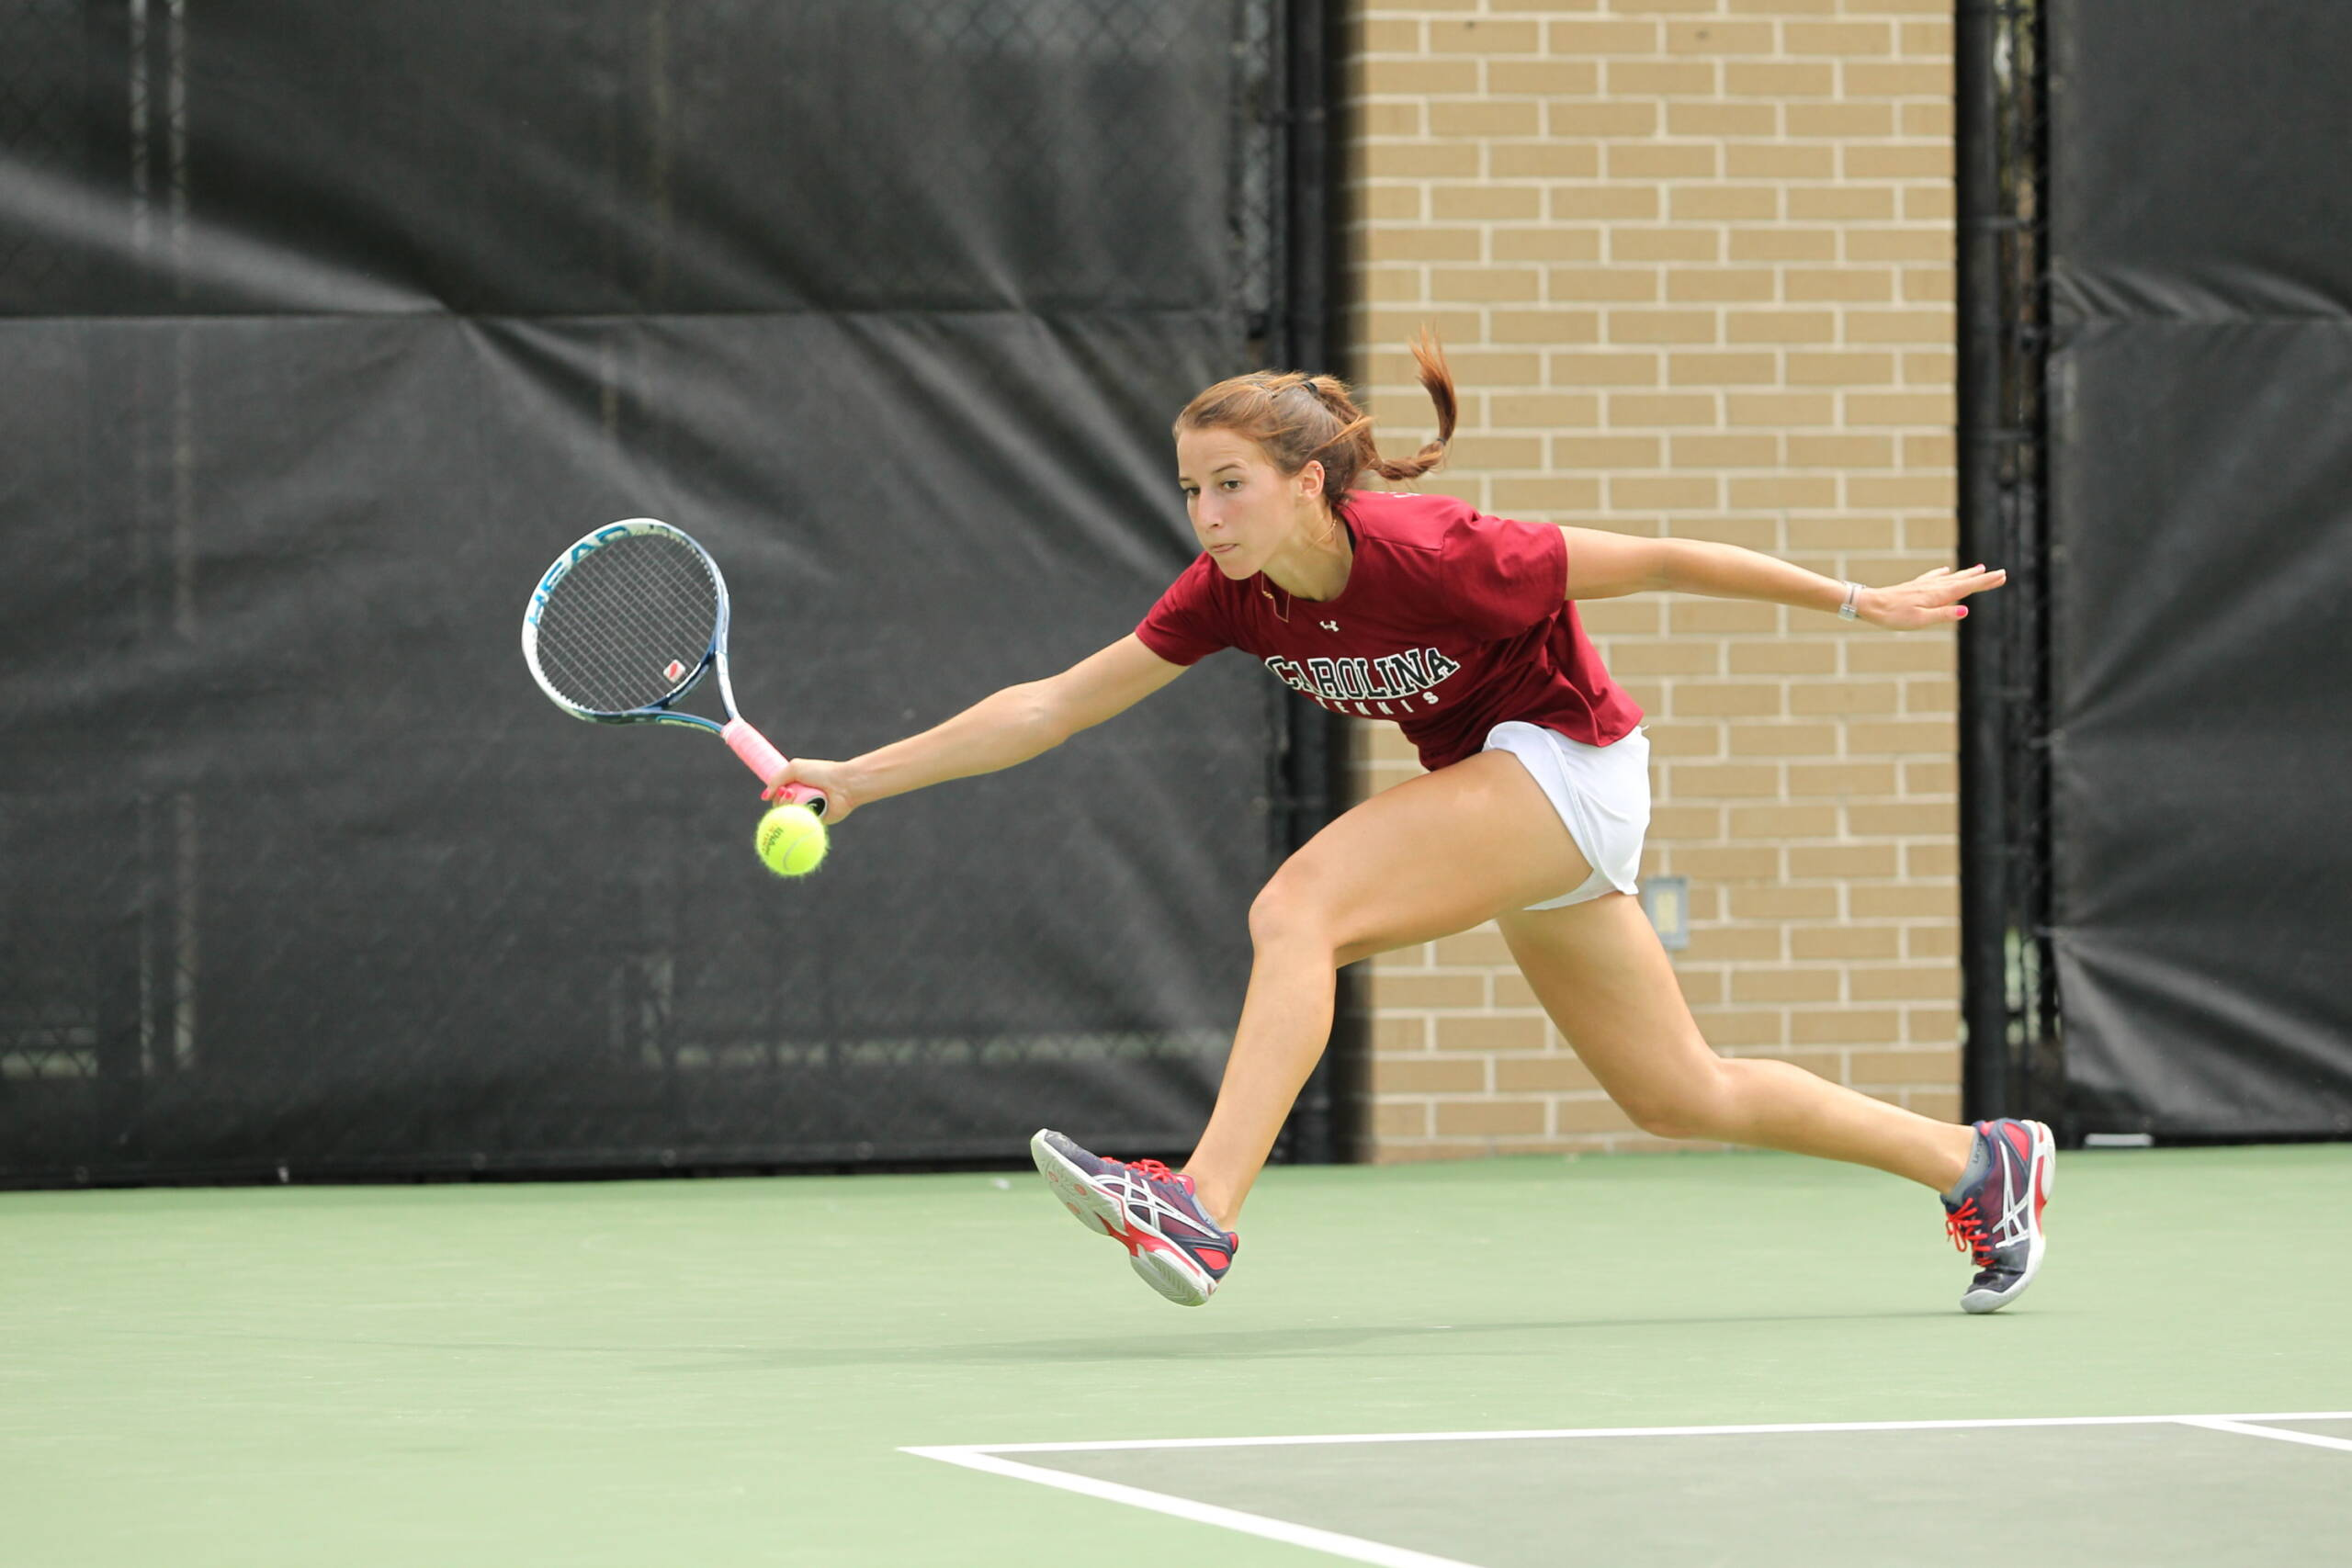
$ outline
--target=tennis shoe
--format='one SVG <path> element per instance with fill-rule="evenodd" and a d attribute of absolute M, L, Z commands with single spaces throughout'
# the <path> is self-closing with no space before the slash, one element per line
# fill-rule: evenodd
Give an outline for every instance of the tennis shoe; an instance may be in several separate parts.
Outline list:
<path fill-rule="evenodd" d="M 2004 1119 L 1975 1123 L 1985 1168 L 1974 1179 L 1944 1199 L 1947 1234 L 1961 1251 L 1969 1254 L 1979 1269 L 1960 1303 L 1965 1312 L 1981 1314 L 1999 1310 L 2025 1290 L 2041 1266 L 2046 1246 L 2041 1213 L 2054 1187 L 2054 1138 L 2049 1127 L 2038 1122 Z"/>
<path fill-rule="evenodd" d="M 1057 1132 L 1041 1130 L 1031 1139 L 1032 1158 L 1056 1195 L 1081 1224 L 1125 1247 L 1134 1270 L 1159 1293 L 1180 1305 L 1204 1305 L 1228 1270 L 1239 1239 L 1214 1223 L 1199 1201 L 1193 1179 L 1152 1159 L 1128 1163 L 1096 1156 Z"/>

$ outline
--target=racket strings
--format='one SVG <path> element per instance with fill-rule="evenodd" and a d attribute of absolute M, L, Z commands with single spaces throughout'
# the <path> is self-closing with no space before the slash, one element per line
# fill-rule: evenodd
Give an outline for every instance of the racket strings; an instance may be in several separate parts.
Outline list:
<path fill-rule="evenodd" d="M 647 705 L 673 693 L 689 673 L 698 669 L 716 631 L 719 591 L 701 553 L 684 542 L 653 535 L 616 540 L 584 558 L 556 585 L 542 614 L 537 638 L 542 672 L 565 699 L 589 711 L 616 713 Z"/>

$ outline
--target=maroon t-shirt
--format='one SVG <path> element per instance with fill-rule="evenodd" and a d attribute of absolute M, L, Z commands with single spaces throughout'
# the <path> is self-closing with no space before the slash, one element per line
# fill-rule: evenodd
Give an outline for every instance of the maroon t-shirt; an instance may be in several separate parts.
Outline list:
<path fill-rule="evenodd" d="M 1334 711 L 1395 720 L 1431 771 L 1476 754 L 1494 726 L 1512 719 L 1532 722 L 1590 745 L 1611 745 L 1640 724 L 1642 711 L 1611 678 L 1566 598 L 1566 539 L 1556 526 L 1493 519 L 1450 497 L 1368 491 L 1353 494 L 1341 511 L 1355 544 L 1353 561 L 1344 591 L 1331 601 L 1294 600 L 1261 574 L 1238 582 L 1227 580 L 1205 553 L 1196 559 L 1160 598 L 1135 633 L 1159 658 L 1186 666 L 1227 646 L 1247 650 L 1292 687 Z"/>

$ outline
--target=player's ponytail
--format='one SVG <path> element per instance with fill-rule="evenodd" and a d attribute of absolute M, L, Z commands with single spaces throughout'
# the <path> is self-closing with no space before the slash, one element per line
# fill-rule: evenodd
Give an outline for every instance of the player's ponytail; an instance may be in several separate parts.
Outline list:
<path fill-rule="evenodd" d="M 1458 398 L 1442 351 L 1433 334 L 1424 328 L 1411 345 L 1420 382 L 1436 407 L 1439 434 L 1409 460 L 1382 458 L 1372 435 L 1373 420 L 1360 410 L 1348 385 L 1333 376 L 1260 371 L 1217 383 L 1197 395 L 1174 422 L 1175 434 L 1213 429 L 1229 430 L 1256 443 L 1284 475 L 1297 474 L 1311 460 L 1324 465 L 1326 504 L 1334 511 L 1346 501 L 1359 476 L 1368 471 L 1393 481 L 1413 480 L 1443 462 L 1458 417 Z"/>

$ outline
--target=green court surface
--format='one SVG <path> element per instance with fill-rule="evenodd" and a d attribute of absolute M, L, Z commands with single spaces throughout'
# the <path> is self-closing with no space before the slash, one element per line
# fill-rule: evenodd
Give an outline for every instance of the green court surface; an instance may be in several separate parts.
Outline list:
<path fill-rule="evenodd" d="M 897 1565 L 1474 1564 L 1925 1563 L 2344 1563 L 2352 1553 L 2352 1145 L 2063 1155 L 2043 1276 L 2007 1313 L 1971 1319 L 1955 1307 L 1966 1276 L 1931 1195 L 1871 1172 L 1769 1155 L 1700 1155 L 1271 1171 L 1252 1201 L 1232 1281 L 1201 1311 L 1165 1304 L 1023 1174 L 707 1181 L 0 1194 L 0 1561 L 14 1568 Z M 2086 1417 L 2239 1417 L 2219 1425 Z"/>

